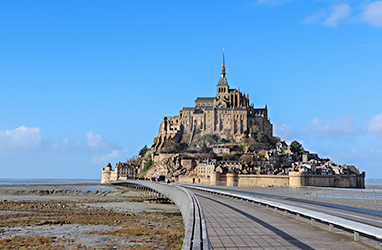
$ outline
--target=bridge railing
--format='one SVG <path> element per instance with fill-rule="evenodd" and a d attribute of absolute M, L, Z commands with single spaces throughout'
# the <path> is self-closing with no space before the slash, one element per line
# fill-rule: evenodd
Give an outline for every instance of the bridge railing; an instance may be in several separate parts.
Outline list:
<path fill-rule="evenodd" d="M 272 185 L 266 184 L 248 183 L 244 183 L 232 182 L 228 184 L 229 187 L 234 187 L 240 189 L 247 189 L 256 190 L 260 192 L 278 193 L 297 195 L 297 196 L 312 197 L 330 199 L 349 200 L 347 201 L 358 202 L 368 204 L 374 204 L 378 205 L 382 204 L 382 191 L 377 190 L 357 189 L 334 188 L 330 188 L 309 186 L 290 186 Z M 217 182 L 217 186 L 227 186 L 227 185 L 227 182 Z"/>
<path fill-rule="evenodd" d="M 338 217 L 319 212 L 314 211 L 298 207 L 264 199 L 256 197 L 249 196 L 232 193 L 225 191 L 215 190 L 211 187 L 212 188 L 207 188 L 199 187 L 195 185 L 188 185 L 182 184 L 189 188 L 201 191 L 224 196 L 242 200 L 255 203 L 259 205 L 262 205 L 268 209 L 272 209 L 277 212 L 278 210 L 295 215 L 297 220 L 302 217 L 307 218 L 311 220 L 311 224 L 314 224 L 316 221 L 327 224 L 329 227 L 329 231 L 333 231 L 334 227 L 347 230 L 353 232 L 354 236 L 354 241 L 359 241 L 360 234 L 364 236 L 369 237 L 378 241 L 382 243 L 382 228 L 380 228 Z"/>
<path fill-rule="evenodd" d="M 130 180 L 125 181 L 118 181 L 111 183 L 114 185 L 119 185 L 140 188 L 146 191 L 157 192 L 174 202 L 180 210 L 182 215 L 185 228 L 185 237 L 183 241 L 183 250 L 208 250 L 210 247 L 205 218 L 202 209 L 197 198 L 193 193 L 182 187 L 175 185 L 163 183 L 157 183 L 148 181 Z"/>

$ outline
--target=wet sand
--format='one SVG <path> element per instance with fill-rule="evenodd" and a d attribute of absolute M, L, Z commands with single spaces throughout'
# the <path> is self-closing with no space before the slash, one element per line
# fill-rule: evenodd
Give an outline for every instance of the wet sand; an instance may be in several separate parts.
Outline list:
<path fill-rule="evenodd" d="M 117 188 L 109 186 L 85 185 L 32 185 L 0 186 L 0 249 L 7 249 L 11 246 L 30 247 L 37 247 L 41 249 L 156 249 L 181 249 L 184 234 L 182 219 L 180 212 L 174 204 L 163 204 L 153 203 L 155 199 L 145 200 L 137 190 L 126 188 Z"/>

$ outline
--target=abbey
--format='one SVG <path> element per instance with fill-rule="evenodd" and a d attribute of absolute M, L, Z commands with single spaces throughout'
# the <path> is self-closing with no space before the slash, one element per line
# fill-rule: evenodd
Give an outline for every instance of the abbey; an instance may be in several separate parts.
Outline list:
<path fill-rule="evenodd" d="M 265 108 L 254 108 L 254 104 L 250 104 L 249 95 L 241 92 L 240 89 L 230 89 L 226 76 L 224 57 L 223 53 L 223 61 L 221 75 L 217 85 L 217 93 L 215 97 L 198 97 L 195 101 L 195 107 L 184 107 L 177 116 L 168 117 L 164 117 L 161 123 L 154 153 L 158 151 L 167 139 L 188 135 L 190 144 L 195 133 L 201 133 L 201 136 L 209 134 L 217 135 L 221 138 L 231 142 L 239 142 L 245 135 L 254 138 L 260 131 L 269 137 L 273 136 L 273 127 L 268 117 L 268 110 L 266 105 Z"/>
<path fill-rule="evenodd" d="M 164 117 L 160 125 L 159 132 L 151 148 L 144 147 L 139 151 L 140 158 L 134 157 L 125 163 L 118 163 L 113 171 L 110 163 L 102 172 L 102 183 L 139 177 L 159 179 L 161 177 L 178 182 L 193 183 L 196 177 L 203 184 L 235 186 L 246 186 L 250 185 L 259 186 L 312 186 L 354 188 L 365 188 L 365 173 L 360 171 L 354 165 L 337 165 L 329 159 L 322 159 L 317 155 L 305 150 L 299 142 L 294 141 L 289 145 L 277 137 L 273 137 L 273 127 L 269 119 L 267 105 L 263 108 L 256 108 L 250 102 L 248 94 L 243 93 L 238 89 L 230 89 L 226 76 L 224 53 L 221 75 L 217 85 L 216 97 L 198 97 L 195 101 L 195 107 L 184 107 L 177 116 Z"/>

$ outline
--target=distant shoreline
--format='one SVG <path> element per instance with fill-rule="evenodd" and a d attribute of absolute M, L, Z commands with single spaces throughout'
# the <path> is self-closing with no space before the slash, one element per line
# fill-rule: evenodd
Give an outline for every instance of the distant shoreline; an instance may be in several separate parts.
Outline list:
<path fill-rule="evenodd" d="M 369 190 L 372 189 L 382 189 L 382 185 L 380 184 L 377 185 L 373 184 L 369 184 L 371 185 L 366 184 L 365 187 L 365 189 Z"/>
<path fill-rule="evenodd" d="M 65 185 L 96 185 L 94 184 L 100 185 L 101 179 L 79 179 L 61 178 L 63 179 L 55 178 L 0 178 L 0 188 L 10 186 L 31 186 L 35 185 L 35 186 L 39 185 L 50 186 L 54 185 L 58 186 Z M 382 189 L 382 179 L 376 178 L 365 179 L 366 184 L 365 187 L 367 189 Z"/>
<path fill-rule="evenodd" d="M 101 180 L 99 179 L 81 179 L 59 178 L 0 178 L 0 185 L 58 185 L 63 184 L 61 185 L 76 184 L 87 184 L 85 183 L 94 184 L 99 184 Z"/>

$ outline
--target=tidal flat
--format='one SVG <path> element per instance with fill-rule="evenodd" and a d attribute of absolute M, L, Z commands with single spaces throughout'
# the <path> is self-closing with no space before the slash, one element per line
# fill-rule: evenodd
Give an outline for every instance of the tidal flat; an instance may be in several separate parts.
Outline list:
<path fill-rule="evenodd" d="M 98 189 L 95 185 L 77 184 L 75 185 L 36 185 L 0 186 L 0 249 L 134 249 L 181 249 L 184 236 L 184 227 L 180 211 L 175 205 L 155 198 L 142 197 L 138 190 L 122 187 L 102 186 Z"/>

